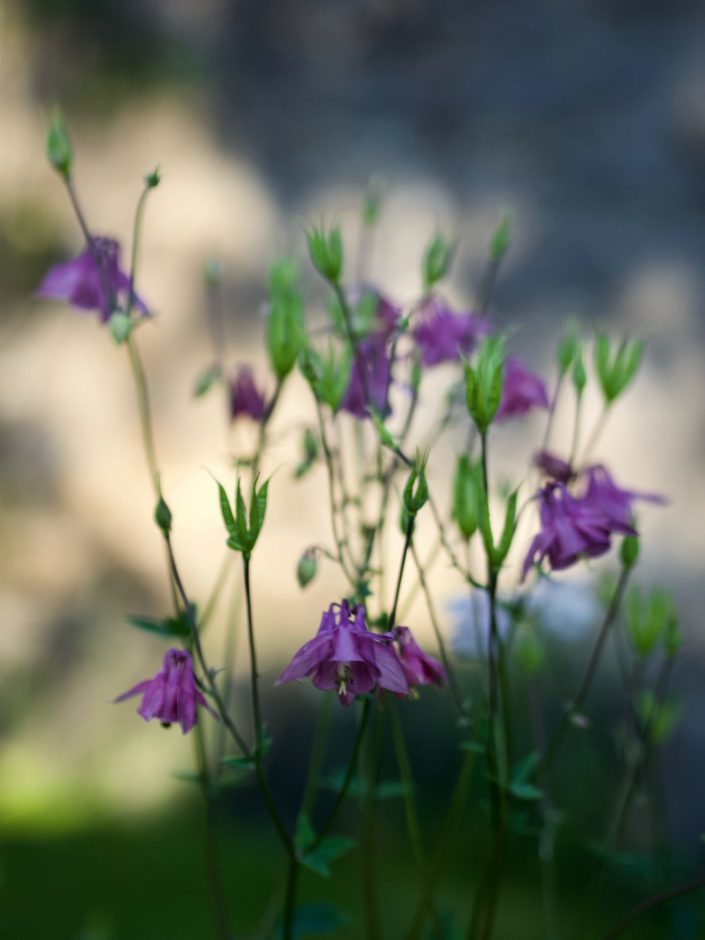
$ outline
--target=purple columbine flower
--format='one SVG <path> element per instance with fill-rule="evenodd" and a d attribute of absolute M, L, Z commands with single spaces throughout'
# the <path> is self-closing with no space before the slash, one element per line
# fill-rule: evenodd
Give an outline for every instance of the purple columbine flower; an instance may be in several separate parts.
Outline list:
<path fill-rule="evenodd" d="M 114 702 L 120 702 L 139 694 L 143 696 L 138 712 L 146 722 L 156 717 L 163 725 L 168 726 L 174 723 L 179 723 L 184 734 L 191 730 L 197 722 L 197 705 L 203 706 L 216 717 L 216 713 L 211 709 L 196 684 L 191 656 L 188 651 L 172 647 L 165 654 L 162 668 L 152 679 L 144 680 L 117 698 Z"/>
<path fill-rule="evenodd" d="M 448 362 L 457 361 L 461 356 L 471 353 L 478 341 L 491 330 L 488 320 L 470 312 L 455 313 L 441 298 L 431 297 L 422 307 L 419 319 L 411 331 L 421 353 L 421 361 L 423 366 L 433 366 Z"/>
<path fill-rule="evenodd" d="M 266 415 L 267 409 L 267 404 L 265 396 L 256 386 L 251 368 L 245 365 L 239 368 L 235 378 L 230 380 L 230 416 L 233 421 L 242 416 L 246 416 L 257 422 L 262 422 Z"/>
<path fill-rule="evenodd" d="M 445 670 L 439 661 L 425 653 L 415 640 L 411 630 L 405 626 L 398 626 L 393 629 L 393 634 L 396 641 L 398 654 L 407 681 L 410 687 L 432 684 L 440 686 L 446 683 L 447 679 Z"/>
<path fill-rule="evenodd" d="M 502 396 L 496 416 L 497 421 L 523 416 L 535 407 L 546 408 L 550 407 L 545 383 L 535 373 L 531 372 L 519 358 L 514 356 L 508 356 L 505 362 L 503 387 Z"/>
<path fill-rule="evenodd" d="M 574 478 L 574 471 L 572 466 L 569 462 L 546 450 L 542 450 L 535 455 L 532 462 L 549 477 L 559 482 L 567 484 Z"/>
<path fill-rule="evenodd" d="M 608 470 L 602 465 L 592 465 L 584 471 L 587 484 L 582 500 L 603 513 L 613 531 L 625 534 L 635 534 L 632 522 L 632 503 L 637 500 L 643 500 L 662 505 L 667 500 L 659 494 L 647 493 L 623 489 L 617 485 Z"/>
<path fill-rule="evenodd" d="M 368 418 L 370 405 L 385 417 L 389 412 L 388 399 L 391 366 L 386 337 L 385 333 L 377 332 L 370 334 L 359 341 L 356 353 L 353 358 L 348 385 L 341 402 L 340 408 L 361 419 Z"/>
<path fill-rule="evenodd" d="M 39 297 L 65 301 L 80 309 L 99 311 L 102 322 L 107 322 L 115 309 L 126 309 L 130 289 L 130 277 L 120 267 L 120 247 L 117 241 L 111 238 L 94 236 L 91 242 L 78 257 L 52 267 L 43 280 L 37 292 Z M 132 304 L 145 316 L 150 312 L 143 300 L 135 293 Z"/>
<path fill-rule="evenodd" d="M 317 689 L 336 691 L 342 705 L 350 705 L 357 694 L 366 694 L 377 688 L 408 696 L 410 689 L 403 668 L 392 647 L 393 634 L 374 634 L 368 630 L 363 606 L 357 606 L 351 610 L 347 602 L 343 601 L 340 605 L 333 604 L 323 614 L 317 635 L 301 647 L 275 683 L 279 684 L 308 677 Z"/>
<path fill-rule="evenodd" d="M 537 495 L 540 507 L 541 530 L 533 539 L 523 564 L 522 579 L 526 576 L 533 563 L 541 563 L 546 556 L 553 570 L 564 570 L 583 556 L 594 557 L 604 554 L 610 549 L 613 528 L 600 506 L 591 501 L 573 497 L 562 482 L 550 482 Z M 629 529 L 630 534 L 635 534 L 634 529 Z"/>

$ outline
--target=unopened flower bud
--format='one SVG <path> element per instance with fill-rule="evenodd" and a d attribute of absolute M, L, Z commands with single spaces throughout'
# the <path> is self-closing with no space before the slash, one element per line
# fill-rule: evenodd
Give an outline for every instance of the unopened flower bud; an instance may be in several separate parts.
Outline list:
<path fill-rule="evenodd" d="M 296 575 L 300 587 L 305 588 L 315 577 L 317 573 L 317 560 L 315 550 L 309 547 L 301 556 L 297 564 Z"/>

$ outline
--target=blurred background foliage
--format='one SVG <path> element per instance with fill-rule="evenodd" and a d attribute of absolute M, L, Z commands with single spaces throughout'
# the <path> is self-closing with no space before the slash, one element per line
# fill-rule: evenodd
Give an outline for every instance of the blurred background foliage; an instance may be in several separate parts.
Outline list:
<path fill-rule="evenodd" d="M 557 326 L 567 315 L 650 339 L 645 371 L 601 442 L 620 482 L 669 495 L 669 509 L 645 515 L 641 582 L 675 586 L 687 642 L 673 683 L 686 708 L 661 764 L 669 838 L 685 871 L 701 860 L 697 838 L 704 829 L 702 562 L 705 545 L 703 323 L 705 228 L 705 7 L 697 2 L 502 2 L 485 6 L 453 0 L 171 0 L 6 0 L 0 8 L 0 578 L 0 835 L 0 937 L 100 940 L 207 936 L 209 924 L 199 830 L 201 803 L 176 773 L 190 769 L 190 741 L 139 722 L 129 707 L 108 704 L 116 694 L 156 668 L 163 646 L 125 626 L 125 613 L 161 614 L 166 604 L 166 587 L 126 363 L 90 318 L 32 299 L 47 265 L 78 250 L 81 236 L 42 152 L 46 115 L 57 101 L 65 110 L 77 144 L 77 182 L 94 228 L 128 239 L 142 175 L 160 162 L 165 178 L 148 211 L 141 285 L 161 316 L 143 338 L 157 418 L 160 457 L 176 517 L 176 542 L 195 595 L 205 596 L 220 562 L 222 541 L 211 481 L 201 468 L 225 468 L 228 439 L 218 401 L 192 401 L 193 380 L 209 358 L 201 270 L 208 257 L 222 259 L 232 362 L 251 360 L 263 376 L 262 320 L 265 268 L 282 249 L 302 253 L 302 226 L 321 217 L 340 219 L 353 245 L 360 194 L 373 171 L 390 182 L 372 273 L 403 301 L 418 291 L 418 258 L 435 228 L 457 232 L 461 245 L 450 288 L 453 299 L 469 301 L 479 280 L 487 239 L 502 206 L 513 212 L 513 245 L 494 299 L 499 321 L 519 323 L 517 349 L 547 375 Z M 316 473 L 290 498 L 296 441 L 282 440 L 269 461 L 287 467 L 273 487 L 270 520 L 254 575 L 261 643 L 271 677 L 318 622 L 319 612 L 342 588 L 329 572 L 302 597 L 293 576 L 300 551 L 328 529 Z M 243 927 L 252 928 L 278 873 L 275 850 L 262 834 L 259 801 L 245 784 L 227 792 L 222 802 L 223 847 L 234 909 Z M 434 695 L 403 709 L 431 832 L 448 797 L 449 774 L 458 759 L 451 737 L 437 734 L 447 706 Z M 266 705 L 276 742 L 271 771 L 283 801 L 295 811 L 317 696 L 304 688 L 269 694 Z M 611 788 L 613 690 L 609 683 L 592 724 L 590 748 L 577 746 L 564 790 L 570 819 L 590 818 Z M 536 852 L 529 838 L 513 857 L 499 937 L 541 938 L 540 894 L 524 860 Z M 406 847 L 391 835 L 402 814 L 396 802 L 383 822 L 379 872 L 390 892 L 389 936 L 395 936 L 412 879 Z M 484 850 L 483 833 L 466 832 L 458 840 L 443 904 L 467 907 L 471 868 Z M 638 927 L 635 937 L 703 937 L 702 904 L 695 899 Z M 590 924 L 581 889 L 593 863 L 589 853 L 566 837 L 560 883 L 569 909 Z M 340 863 L 341 882 L 329 887 L 311 877 L 304 882 L 304 898 L 334 897 L 353 914 L 358 902 L 358 856 Z M 627 858 L 606 902 L 619 914 L 652 883 L 653 874 L 630 870 Z M 497 452 L 508 468 L 528 455 L 538 429 L 532 425 L 499 437 Z M 586 647 L 555 648 L 555 690 L 566 697 Z M 307 417 L 305 391 L 295 389 L 280 430 Z M 441 608 L 461 591 L 450 572 L 435 578 Z M 590 775 L 596 805 L 571 802 L 572 784 Z M 339 753 L 330 755 L 332 769 L 344 759 L 350 716 L 340 715 Z M 409 620 L 422 636 L 429 626 L 419 605 Z M 439 473 L 455 449 L 450 439 L 436 459 Z M 307 273 L 314 310 L 321 306 L 321 291 Z M 638 811 L 631 827 L 638 843 L 645 824 Z"/>

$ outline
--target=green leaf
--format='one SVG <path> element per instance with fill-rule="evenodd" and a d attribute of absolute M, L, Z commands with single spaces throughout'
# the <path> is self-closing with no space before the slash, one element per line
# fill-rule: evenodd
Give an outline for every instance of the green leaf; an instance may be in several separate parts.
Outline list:
<path fill-rule="evenodd" d="M 297 815 L 294 839 L 294 843 L 297 853 L 303 853 L 313 842 L 315 838 L 315 832 L 312 826 L 309 816 L 302 812 Z"/>
<path fill-rule="evenodd" d="M 302 864 L 323 877 L 329 878 L 331 874 L 330 865 L 351 850 L 355 844 L 355 840 L 346 836 L 326 836 L 320 842 L 315 849 L 303 852 L 299 857 Z"/>
<path fill-rule="evenodd" d="M 170 617 L 161 619 L 153 618 L 137 615 L 129 615 L 126 620 L 135 628 L 162 636 L 185 638 L 189 638 L 192 632 L 190 624 L 186 614 L 182 612 L 181 616 L 178 619 Z"/>
<path fill-rule="evenodd" d="M 222 380 L 221 371 L 218 364 L 212 364 L 199 375 L 194 388 L 194 397 L 198 398 L 203 396 L 218 382 Z"/>
<path fill-rule="evenodd" d="M 236 522 L 226 491 L 220 482 L 216 480 L 219 492 L 219 498 L 221 513 L 226 529 L 230 537 L 233 538 L 237 536 L 237 529 Z"/>

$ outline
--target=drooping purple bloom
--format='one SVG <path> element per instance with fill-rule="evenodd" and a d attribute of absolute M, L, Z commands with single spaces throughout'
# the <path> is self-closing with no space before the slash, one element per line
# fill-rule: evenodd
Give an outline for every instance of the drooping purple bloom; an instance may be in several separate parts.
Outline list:
<path fill-rule="evenodd" d="M 643 500 L 662 505 L 666 499 L 661 495 L 623 489 L 617 485 L 608 470 L 602 465 L 592 465 L 585 470 L 586 486 L 582 500 L 602 512 L 613 531 L 625 534 L 634 534 L 632 522 L 632 503 L 637 500 Z"/>
<path fill-rule="evenodd" d="M 188 651 L 172 647 L 165 654 L 162 668 L 152 679 L 144 680 L 116 698 L 114 702 L 120 702 L 137 695 L 143 696 L 138 712 L 146 722 L 156 717 L 165 727 L 177 722 L 185 735 L 197 722 L 197 706 L 201 705 L 217 717 L 196 685 L 191 656 Z"/>
<path fill-rule="evenodd" d="M 604 554 L 610 549 L 613 528 L 601 508 L 590 501 L 573 497 L 562 482 L 550 482 L 538 494 L 542 530 L 533 538 L 523 565 L 522 577 L 525 577 L 532 564 L 541 562 L 547 557 L 553 570 L 564 570 L 583 556 L 594 557 Z"/>
<path fill-rule="evenodd" d="M 114 239 L 94 236 L 90 245 L 85 248 L 79 256 L 69 261 L 53 266 L 42 281 L 37 293 L 39 297 L 65 301 L 80 309 L 99 311 L 102 321 L 107 322 L 114 310 L 126 308 L 130 290 L 130 277 L 120 267 L 120 246 Z M 143 314 L 148 315 L 149 311 L 143 300 L 135 293 L 132 304 Z"/>
<path fill-rule="evenodd" d="M 333 604 L 323 614 L 317 635 L 301 647 L 278 679 L 276 685 L 310 676 L 315 688 L 336 691 L 342 705 L 350 705 L 357 694 L 366 694 L 377 688 L 408 696 L 410 689 L 403 668 L 392 647 L 393 634 L 374 634 L 367 629 L 363 606 L 351 609 L 345 600 L 340 605 Z"/>
<path fill-rule="evenodd" d="M 542 450 L 534 456 L 533 463 L 549 477 L 561 483 L 567 483 L 571 481 L 574 475 L 574 470 L 569 462 L 546 450 Z"/>
<path fill-rule="evenodd" d="M 234 379 L 230 379 L 230 416 L 233 421 L 241 416 L 246 416 L 257 422 L 261 422 L 265 417 L 267 410 L 267 402 L 265 396 L 256 386 L 251 368 L 245 365 L 240 367 Z"/>
<path fill-rule="evenodd" d="M 489 321 L 471 312 L 455 313 L 444 301 L 437 297 L 432 297 L 423 306 L 419 319 L 411 331 L 421 353 L 421 361 L 424 366 L 433 366 L 458 360 L 461 356 L 471 353 L 480 339 L 490 331 Z"/>
<path fill-rule="evenodd" d="M 383 417 L 389 413 L 388 398 L 391 365 L 386 335 L 380 332 L 370 334 L 359 341 L 352 363 L 347 388 L 342 399 L 340 408 L 361 419 L 368 418 L 371 404 Z"/>
<path fill-rule="evenodd" d="M 545 384 L 535 373 L 531 372 L 519 358 L 514 356 L 508 356 L 505 362 L 502 397 L 495 419 L 499 421 L 522 416 L 526 414 L 534 408 L 549 408 L 548 396 Z"/>
<path fill-rule="evenodd" d="M 447 682 L 447 678 L 445 670 L 439 661 L 425 653 L 415 640 L 411 630 L 403 625 L 394 628 L 393 632 L 397 645 L 398 655 L 407 681 L 410 687 L 432 684 L 440 686 Z"/>

